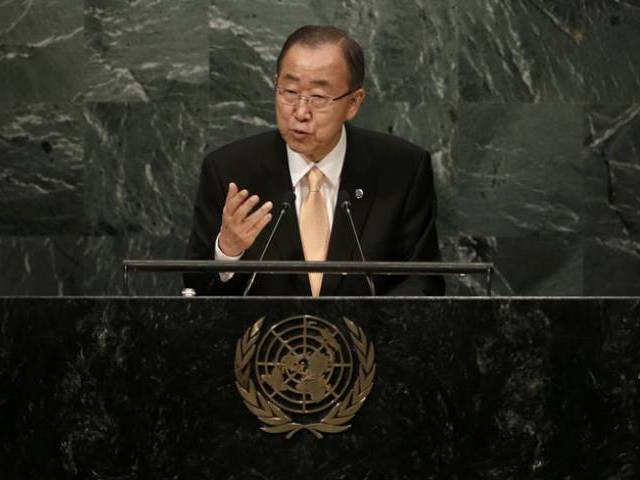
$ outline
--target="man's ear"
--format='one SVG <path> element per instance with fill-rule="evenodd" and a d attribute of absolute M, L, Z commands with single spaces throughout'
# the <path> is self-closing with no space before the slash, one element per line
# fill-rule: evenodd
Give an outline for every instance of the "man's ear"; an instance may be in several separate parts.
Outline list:
<path fill-rule="evenodd" d="M 352 120 L 357 114 L 363 102 L 366 95 L 364 88 L 360 88 L 355 91 L 352 95 L 349 100 L 350 103 L 349 108 L 347 115 L 347 120 Z"/>

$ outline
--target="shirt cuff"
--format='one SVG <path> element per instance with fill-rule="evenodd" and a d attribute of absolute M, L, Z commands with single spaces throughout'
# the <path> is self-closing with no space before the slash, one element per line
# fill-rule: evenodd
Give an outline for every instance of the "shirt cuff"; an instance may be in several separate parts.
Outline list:
<path fill-rule="evenodd" d="M 244 252 L 237 256 L 229 256 L 223 253 L 219 246 L 219 238 L 220 234 L 218 234 L 216 238 L 215 245 L 215 260 L 226 261 L 236 261 L 242 258 Z M 223 283 L 229 281 L 234 276 L 234 272 L 219 272 L 220 279 Z"/>

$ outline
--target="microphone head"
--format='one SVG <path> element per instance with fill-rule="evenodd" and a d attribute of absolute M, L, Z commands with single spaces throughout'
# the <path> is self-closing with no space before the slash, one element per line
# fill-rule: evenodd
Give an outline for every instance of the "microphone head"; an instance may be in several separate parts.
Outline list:
<path fill-rule="evenodd" d="M 288 191 L 282 196 L 280 204 L 282 209 L 287 210 L 292 207 L 290 206 L 295 203 L 296 196 L 294 191 Z"/>
<path fill-rule="evenodd" d="M 345 190 L 340 190 L 339 194 L 338 195 L 338 203 L 340 204 L 341 208 L 345 209 L 350 208 L 351 204 L 350 197 L 349 193 Z"/>

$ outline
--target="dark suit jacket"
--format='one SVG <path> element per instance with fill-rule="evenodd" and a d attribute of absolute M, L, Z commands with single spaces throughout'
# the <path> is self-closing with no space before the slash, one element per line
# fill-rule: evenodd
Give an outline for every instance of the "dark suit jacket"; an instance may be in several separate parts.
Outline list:
<path fill-rule="evenodd" d="M 426 151 L 399 138 L 358 128 L 347 124 L 347 147 L 340 188 L 350 193 L 355 225 L 361 240 L 366 259 L 373 261 L 440 261 L 440 256 L 435 220 L 436 202 L 430 158 Z M 278 131 L 274 130 L 229 144 L 209 154 L 203 162 L 198 193 L 196 198 L 193 224 L 186 255 L 187 259 L 213 259 L 215 240 L 220 228 L 222 211 L 229 182 L 260 196 L 261 201 L 271 200 L 274 204 L 274 220 L 280 201 L 292 190 L 285 144 Z M 444 280 L 440 277 L 417 277 L 379 276 L 374 278 L 378 295 L 444 295 Z M 295 207 L 285 215 L 266 256 L 265 260 L 304 260 Z M 258 274 L 250 295 L 310 295 L 309 278 L 305 275 Z M 185 286 L 195 289 L 198 295 L 240 295 L 247 283 L 248 275 L 239 273 L 223 284 L 217 274 L 184 274 Z M 345 214 L 339 206 L 335 210 L 327 260 L 358 260 L 356 245 Z M 370 295 L 364 276 L 324 275 L 321 295 Z M 256 260 L 263 248 L 271 228 L 271 223 L 261 233 L 252 247 L 245 252 L 243 259 Z M 355 199 L 354 191 L 359 188 L 365 192 L 362 199 Z"/>

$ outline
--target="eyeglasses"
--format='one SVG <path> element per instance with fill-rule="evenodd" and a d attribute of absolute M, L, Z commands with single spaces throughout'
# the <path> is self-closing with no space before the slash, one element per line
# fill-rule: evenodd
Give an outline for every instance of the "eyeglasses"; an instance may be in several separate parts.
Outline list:
<path fill-rule="evenodd" d="M 335 98 L 321 95 L 303 95 L 293 90 L 287 89 L 276 85 L 277 98 L 284 104 L 291 106 L 297 105 L 300 100 L 305 99 L 309 107 L 316 109 L 321 109 L 327 106 L 331 103 L 342 99 L 353 93 L 355 90 L 351 90 Z"/>

